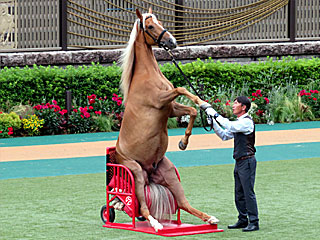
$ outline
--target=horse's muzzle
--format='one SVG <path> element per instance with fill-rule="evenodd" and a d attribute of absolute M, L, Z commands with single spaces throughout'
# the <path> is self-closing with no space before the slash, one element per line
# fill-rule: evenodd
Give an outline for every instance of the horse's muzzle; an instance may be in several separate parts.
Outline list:
<path fill-rule="evenodd" d="M 163 43 L 167 46 L 166 47 L 170 49 L 170 50 L 175 48 L 177 47 L 177 43 L 175 38 L 172 37 L 170 38 Z"/>

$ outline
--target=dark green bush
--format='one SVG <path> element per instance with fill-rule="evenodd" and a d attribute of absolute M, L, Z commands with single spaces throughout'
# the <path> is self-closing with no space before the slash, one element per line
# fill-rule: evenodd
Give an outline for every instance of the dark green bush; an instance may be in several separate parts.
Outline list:
<path fill-rule="evenodd" d="M 55 99 L 64 106 L 66 88 L 70 89 L 77 105 L 83 105 L 86 101 L 88 95 L 95 94 L 99 97 L 110 96 L 114 93 L 119 93 L 119 85 L 121 73 L 121 69 L 115 64 L 113 66 L 105 67 L 98 64 L 93 64 L 90 66 L 83 66 L 79 67 L 69 66 L 66 68 L 37 66 L 21 68 L 5 68 L 0 71 L 0 109 L 7 110 L 8 107 L 20 104 L 37 104 Z M 242 87 L 245 82 L 248 86 L 250 91 L 257 89 L 267 89 L 271 90 L 273 86 L 280 86 L 290 82 L 298 83 L 297 85 L 303 87 L 313 82 L 320 83 L 320 58 L 294 60 L 296 59 L 290 57 L 282 60 L 274 60 L 270 57 L 266 62 L 253 63 L 245 65 L 216 62 L 211 59 L 204 61 L 198 60 L 194 62 L 180 65 L 183 71 L 191 80 L 196 88 L 206 96 L 211 96 L 216 92 L 218 88 Z M 188 86 L 183 77 L 172 63 L 167 63 L 160 67 L 165 76 L 176 86 Z"/>

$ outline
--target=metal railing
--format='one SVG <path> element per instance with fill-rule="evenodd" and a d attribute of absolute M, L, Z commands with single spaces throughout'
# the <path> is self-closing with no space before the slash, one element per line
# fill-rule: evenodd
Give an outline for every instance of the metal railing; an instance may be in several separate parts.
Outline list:
<path fill-rule="evenodd" d="M 145 12 L 151 6 L 153 11 L 166 27 L 177 39 L 181 45 L 250 42 L 265 42 L 315 40 L 320 40 L 320 0 L 314 0 L 217 0 L 127 0 L 24 0 L 0 0 L 0 51 L 5 52 L 40 50 L 65 50 L 77 48 L 122 48 L 128 40 L 134 22 L 136 18 L 135 9 L 139 8 L 141 12 Z"/>

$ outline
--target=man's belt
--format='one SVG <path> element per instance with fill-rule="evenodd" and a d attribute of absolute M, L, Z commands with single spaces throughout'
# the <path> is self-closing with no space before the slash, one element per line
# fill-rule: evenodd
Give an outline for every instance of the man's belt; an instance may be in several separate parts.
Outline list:
<path fill-rule="evenodd" d="M 239 161 L 247 159 L 252 157 L 256 155 L 255 154 L 251 154 L 251 155 L 244 156 L 237 159 L 235 160 L 238 161 Z"/>

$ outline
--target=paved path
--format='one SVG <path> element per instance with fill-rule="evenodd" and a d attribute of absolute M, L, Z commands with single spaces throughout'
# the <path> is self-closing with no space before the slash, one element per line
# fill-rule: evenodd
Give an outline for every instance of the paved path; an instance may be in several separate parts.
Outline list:
<path fill-rule="evenodd" d="M 96 133 L 94 134 L 85 134 L 53 136 L 0 139 L 0 179 L 65 175 L 70 174 L 80 174 L 104 172 L 105 166 L 105 148 L 114 146 L 119 133 Z M 316 122 L 310 122 L 286 124 L 276 124 L 272 126 L 266 125 L 257 125 L 256 141 L 258 161 L 282 160 L 304 158 L 320 157 L 320 121 Z M 186 151 L 180 151 L 177 146 L 179 141 L 184 133 L 184 129 L 175 129 L 169 130 L 169 144 L 167 156 L 172 160 L 177 167 L 224 164 L 233 163 L 232 157 L 233 141 L 221 141 L 215 134 L 207 133 L 202 128 L 195 128 L 191 137 L 189 145 Z"/>

